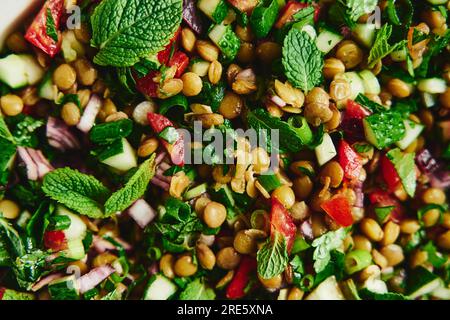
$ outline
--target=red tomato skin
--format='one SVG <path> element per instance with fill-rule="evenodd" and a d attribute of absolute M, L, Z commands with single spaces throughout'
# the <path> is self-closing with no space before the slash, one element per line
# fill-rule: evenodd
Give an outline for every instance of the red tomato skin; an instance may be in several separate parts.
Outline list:
<path fill-rule="evenodd" d="M 229 3 L 237 9 L 242 12 L 251 13 L 253 10 L 258 4 L 259 0 L 228 0 Z"/>
<path fill-rule="evenodd" d="M 346 110 L 346 115 L 352 118 L 361 119 L 362 119 L 371 114 L 370 112 L 359 104 L 355 102 L 352 100 L 347 100 Z"/>
<path fill-rule="evenodd" d="M 175 143 L 171 144 L 164 140 L 160 139 L 161 142 L 164 146 L 170 155 L 172 161 L 175 165 L 184 166 L 184 154 L 185 150 L 184 145 L 184 140 L 182 136 L 180 136 Z M 174 127 L 173 123 L 168 119 L 162 115 L 154 113 L 148 113 L 147 117 L 150 125 L 155 132 L 159 133 L 167 127 Z"/>
<path fill-rule="evenodd" d="M 3 298 L 3 296 L 6 290 L 4 287 L 0 287 L 0 300 L 4 299 Z"/>
<path fill-rule="evenodd" d="M 395 192 L 399 185 L 401 180 L 394 166 L 390 160 L 388 159 L 386 155 L 382 155 L 380 160 L 381 170 L 383 178 L 383 179 L 387 185 L 390 192 Z"/>
<path fill-rule="evenodd" d="M 62 230 L 58 230 L 56 231 L 46 231 L 44 234 L 44 245 L 46 248 L 51 249 L 54 251 L 60 251 L 65 249 L 67 245 L 67 243 L 64 232 Z"/>
<path fill-rule="evenodd" d="M 257 264 L 256 259 L 249 256 L 243 256 L 239 265 L 237 269 L 236 273 L 228 286 L 226 290 L 226 297 L 229 299 L 237 299 L 241 298 L 245 296 L 244 290 L 249 282 L 250 276 L 255 270 L 256 272 Z"/>
<path fill-rule="evenodd" d="M 279 17 L 274 26 L 276 29 L 280 29 L 287 23 L 293 21 L 293 15 L 302 9 L 307 7 L 311 5 L 305 3 L 301 3 L 292 0 L 287 3 L 281 11 Z M 316 4 L 314 4 L 315 9 L 314 14 L 314 21 L 317 23 L 320 12 L 320 6 Z"/>
<path fill-rule="evenodd" d="M 365 134 L 364 132 L 362 119 L 370 114 L 370 112 L 361 106 L 357 103 L 349 99 L 347 102 L 346 108 L 343 115 L 343 119 L 340 126 L 346 134 L 346 140 L 353 142 L 359 141 L 365 139 Z"/>
<path fill-rule="evenodd" d="M 176 51 L 178 47 L 178 42 L 181 32 L 181 26 L 175 33 L 168 45 L 165 46 L 164 49 L 157 53 L 157 58 L 160 63 L 166 65 L 169 61 L 172 50 Z"/>
<path fill-rule="evenodd" d="M 177 68 L 177 70 L 175 74 L 175 78 L 180 78 L 188 66 L 189 64 L 189 57 L 184 53 L 180 51 L 177 51 L 172 57 L 169 62 L 168 65 L 170 67 L 175 65 Z"/>
<path fill-rule="evenodd" d="M 380 207 L 394 206 L 395 207 L 390 214 L 390 219 L 394 222 L 398 223 L 405 219 L 406 215 L 403 208 L 397 199 L 395 198 L 387 192 L 381 189 L 376 189 L 371 191 L 369 195 L 369 199 L 371 203 Z"/>
<path fill-rule="evenodd" d="M 58 40 L 57 42 L 47 35 L 46 29 L 47 13 L 47 8 L 50 9 L 54 20 L 56 29 L 59 30 L 60 22 L 64 9 L 64 0 L 48 0 L 44 5 L 27 30 L 25 35 L 25 39 L 51 57 L 53 57 L 60 51 L 62 39 L 60 34 L 58 30 Z"/>
<path fill-rule="evenodd" d="M 345 177 L 350 180 L 354 181 L 358 179 L 362 168 L 362 161 L 360 156 L 345 140 L 341 140 L 338 147 L 338 157 L 339 163 L 343 169 Z"/>
<path fill-rule="evenodd" d="M 158 72 L 159 71 L 153 70 L 152 70 L 145 76 L 141 78 L 135 77 L 136 85 L 137 90 L 141 92 L 144 95 L 148 97 L 155 98 L 159 95 L 157 95 L 158 89 L 158 83 L 157 83 L 152 79 L 157 76 Z"/>
<path fill-rule="evenodd" d="M 287 245 L 288 252 L 290 252 L 295 239 L 297 228 L 293 221 L 292 217 L 280 201 L 276 198 L 272 196 L 271 203 L 271 211 L 270 215 L 271 229 L 271 236 L 274 236 L 275 232 L 279 232 L 285 237 Z"/>
<path fill-rule="evenodd" d="M 351 211 L 351 207 L 348 200 L 343 194 L 338 194 L 321 204 L 321 208 L 332 218 L 340 225 L 344 227 L 347 227 L 353 224 L 353 219 Z"/>

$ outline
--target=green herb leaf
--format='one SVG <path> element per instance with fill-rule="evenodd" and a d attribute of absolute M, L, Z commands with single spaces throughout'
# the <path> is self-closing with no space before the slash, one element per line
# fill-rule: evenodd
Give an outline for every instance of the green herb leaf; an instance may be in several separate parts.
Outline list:
<path fill-rule="evenodd" d="M 46 17 L 46 31 L 47 35 L 51 38 L 56 42 L 58 42 L 58 34 L 53 16 L 50 8 L 47 8 Z"/>
<path fill-rule="evenodd" d="M 207 288 L 206 286 L 200 278 L 198 278 L 193 281 L 189 283 L 181 293 L 179 297 L 181 301 L 182 300 L 214 300 L 215 298 L 215 292 L 211 288 Z"/>
<path fill-rule="evenodd" d="M 158 134 L 158 137 L 166 141 L 170 144 L 172 144 L 176 142 L 179 138 L 179 134 L 177 130 L 173 127 L 170 126 L 165 128 Z"/>
<path fill-rule="evenodd" d="M 408 297 L 398 293 L 391 292 L 383 293 L 384 294 L 373 292 L 366 288 L 364 288 L 359 291 L 360 296 L 364 299 L 371 300 L 409 300 Z"/>
<path fill-rule="evenodd" d="M 442 267 L 446 262 L 447 261 L 447 257 L 437 252 L 437 248 L 436 247 L 431 240 L 426 245 L 422 247 L 423 251 L 427 252 L 428 260 L 433 266 L 433 267 L 438 268 Z"/>
<path fill-rule="evenodd" d="M 345 255 L 341 252 L 337 250 L 332 250 L 330 253 L 330 259 L 328 263 L 323 270 L 316 274 L 314 281 L 315 284 L 319 284 L 329 277 L 334 275 L 339 282 L 342 279 L 344 275 Z"/>
<path fill-rule="evenodd" d="M 257 38 L 263 38 L 267 36 L 272 28 L 277 19 L 279 10 L 278 0 L 262 0 L 254 9 L 250 18 L 250 23 L 252 30 L 255 34 Z"/>
<path fill-rule="evenodd" d="M 381 223 L 385 221 L 385 220 L 390 214 L 395 207 L 396 206 L 388 206 L 384 207 L 375 207 L 374 209 L 378 222 Z"/>
<path fill-rule="evenodd" d="M 390 54 L 390 53 L 399 49 L 406 44 L 406 40 L 400 42 L 394 45 L 390 45 L 389 42 L 392 32 L 392 25 L 386 24 L 377 32 L 375 41 L 369 53 L 368 62 L 368 67 L 373 68 L 377 62 L 385 57 Z"/>
<path fill-rule="evenodd" d="M 138 169 L 129 180 L 122 189 L 119 190 L 112 194 L 110 198 L 106 201 L 105 206 L 105 214 L 108 216 L 114 213 L 119 212 L 127 208 L 134 202 L 143 196 L 152 177 L 153 177 L 155 169 L 154 154 L 153 156 L 140 165 Z"/>
<path fill-rule="evenodd" d="M 377 5 L 378 1 L 376 0 L 348 0 L 346 1 L 347 13 L 348 15 L 351 20 L 356 22 L 362 15 L 370 13 L 374 11 Z"/>
<path fill-rule="evenodd" d="M 288 257 L 286 241 L 283 235 L 279 232 L 275 232 L 272 239 L 268 239 L 262 248 L 258 251 L 257 256 L 257 269 L 258 273 L 261 277 L 265 279 L 269 279 L 283 272 L 289 262 Z"/>
<path fill-rule="evenodd" d="M 414 156 L 415 158 L 415 153 L 403 153 L 398 147 L 389 151 L 386 155 L 393 164 L 401 180 L 403 186 L 408 195 L 412 197 L 414 196 L 416 187 L 416 178 Z"/>
<path fill-rule="evenodd" d="M 316 239 L 312 242 L 312 245 L 315 249 L 313 253 L 314 267 L 316 273 L 323 271 L 330 261 L 331 257 L 330 252 L 338 248 L 342 245 L 343 241 L 347 234 L 347 230 L 345 228 L 341 228 L 335 231 L 330 231 L 324 234 L 320 237 Z"/>
<path fill-rule="evenodd" d="M 181 22 L 182 14 L 182 0 L 167 0 L 163 1 L 155 0 L 103 0 L 95 9 L 91 17 L 91 21 L 93 32 L 91 44 L 100 50 L 94 58 L 94 62 L 100 65 L 121 67 L 132 66 L 142 58 L 156 52 L 160 51 L 164 46 L 168 44 Z"/>
<path fill-rule="evenodd" d="M 1 246 L 0 252 L 3 251 L 2 256 L 0 260 L 0 265 L 7 265 L 15 260 L 15 258 L 21 256 L 25 254 L 25 248 L 21 239 L 18 233 L 8 221 L 0 216 L 0 240 Z M 6 251 L 9 254 L 6 258 Z"/>
<path fill-rule="evenodd" d="M 103 184 L 94 177 L 69 168 L 63 168 L 57 169 L 49 173 L 44 177 L 42 189 L 46 195 L 73 210 L 92 218 L 103 218 L 102 202 L 109 196 L 110 192 Z"/>
<path fill-rule="evenodd" d="M 285 70 L 286 76 L 292 85 L 307 92 L 322 82 L 322 78 L 323 60 L 322 55 L 315 43 L 308 34 L 297 29 L 293 28 L 289 32 L 284 41 L 282 62 Z"/>
<path fill-rule="evenodd" d="M 129 119 L 122 119 L 122 120 L 104 123 L 94 126 L 91 130 L 89 134 L 91 141 L 98 144 L 106 144 L 111 143 L 119 139 L 124 138 L 130 135 L 133 129 L 133 122 Z"/>

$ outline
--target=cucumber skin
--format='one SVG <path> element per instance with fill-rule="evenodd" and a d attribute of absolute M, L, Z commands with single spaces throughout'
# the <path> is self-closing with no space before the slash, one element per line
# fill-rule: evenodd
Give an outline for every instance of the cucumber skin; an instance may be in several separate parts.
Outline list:
<path fill-rule="evenodd" d="M 152 276 L 149 280 L 147 287 L 143 296 L 143 300 L 167 300 L 176 293 L 177 289 L 176 285 L 170 280 L 161 274 L 157 274 Z M 164 286 L 167 292 L 163 292 L 165 296 L 158 296 L 158 294 L 161 294 L 161 287 L 156 293 L 152 287 L 156 285 Z"/>

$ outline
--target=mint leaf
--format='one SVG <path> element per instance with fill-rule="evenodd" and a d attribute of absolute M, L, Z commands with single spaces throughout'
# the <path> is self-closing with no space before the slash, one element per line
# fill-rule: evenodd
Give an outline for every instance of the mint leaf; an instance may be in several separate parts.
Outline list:
<path fill-rule="evenodd" d="M 210 288 L 207 288 L 206 286 L 200 278 L 197 278 L 197 279 L 189 283 L 186 287 L 181 293 L 179 297 L 180 300 L 213 300 L 215 299 L 215 295 L 214 291 Z"/>
<path fill-rule="evenodd" d="M 96 8 L 91 17 L 91 22 L 93 31 L 92 40 L 92 45 L 100 50 L 94 58 L 94 62 L 100 65 L 108 66 L 123 67 L 132 66 L 142 58 L 156 52 L 160 51 L 164 46 L 168 44 L 181 22 L 182 14 L 182 0 L 103 0 Z"/>
<path fill-rule="evenodd" d="M 0 266 L 8 265 L 13 262 L 16 257 L 26 254 L 25 247 L 19 234 L 8 221 L 0 216 Z"/>
<path fill-rule="evenodd" d="M 378 1 L 376 0 L 348 0 L 346 1 L 347 13 L 348 15 L 351 20 L 356 22 L 362 15 L 373 12 L 375 9 L 377 5 Z"/>
<path fill-rule="evenodd" d="M 415 157 L 415 153 L 403 153 L 398 147 L 389 151 L 386 155 L 393 164 L 401 180 L 403 186 L 408 195 L 412 197 L 414 196 L 416 187 L 416 177 L 414 157 Z"/>
<path fill-rule="evenodd" d="M 406 40 L 400 42 L 394 45 L 390 45 L 389 42 L 392 32 L 392 25 L 386 24 L 377 32 L 375 41 L 369 53 L 368 62 L 368 67 L 373 68 L 377 62 L 385 57 L 390 54 L 390 53 L 399 49 L 406 44 Z"/>
<path fill-rule="evenodd" d="M 383 207 L 375 207 L 374 210 L 376 216 L 379 223 L 383 223 L 385 220 L 391 213 L 395 208 L 395 206 L 387 206 Z"/>
<path fill-rule="evenodd" d="M 273 239 L 268 239 L 261 249 L 257 252 L 257 269 L 258 273 L 261 277 L 265 279 L 269 279 L 283 272 L 286 267 L 288 263 L 288 257 L 286 241 L 283 235 L 279 232 L 275 232 Z"/>
<path fill-rule="evenodd" d="M 56 42 L 58 42 L 58 35 L 54 19 L 51 11 L 50 8 L 47 8 L 46 17 L 46 31 L 47 35 L 51 38 Z"/>
<path fill-rule="evenodd" d="M 110 195 L 109 190 L 99 181 L 94 177 L 69 168 L 57 169 L 45 175 L 43 182 L 42 189 L 46 195 L 73 210 L 92 218 L 103 218 L 102 202 Z"/>
<path fill-rule="evenodd" d="M 276 21 L 278 16 L 279 9 L 278 0 L 263 0 L 255 7 L 250 18 L 250 24 L 254 33 L 258 39 L 266 37 L 269 33 L 273 25 Z"/>
<path fill-rule="evenodd" d="M 383 293 L 379 293 L 373 292 L 366 288 L 364 288 L 359 291 L 359 293 L 363 299 L 372 300 L 409 300 L 409 298 L 403 294 L 392 292 Z"/>
<path fill-rule="evenodd" d="M 342 245 L 343 241 L 347 234 L 347 230 L 345 228 L 341 228 L 335 231 L 330 231 L 324 234 L 320 237 L 315 239 L 312 243 L 312 245 L 315 249 L 313 253 L 314 267 L 317 274 L 323 271 L 330 261 L 331 257 L 330 251 L 337 249 Z"/>
<path fill-rule="evenodd" d="M 154 155 L 141 164 L 139 168 L 128 181 L 123 188 L 119 190 L 112 194 L 110 198 L 106 201 L 105 206 L 105 214 L 109 216 L 114 213 L 122 211 L 130 206 L 134 202 L 143 196 L 147 188 L 148 184 L 153 176 L 155 171 L 155 155 Z"/>
<path fill-rule="evenodd" d="M 307 92 L 322 82 L 322 78 L 323 60 L 322 55 L 315 43 L 308 34 L 297 29 L 293 28 L 289 32 L 284 41 L 282 63 L 284 67 L 286 76 L 292 85 Z"/>

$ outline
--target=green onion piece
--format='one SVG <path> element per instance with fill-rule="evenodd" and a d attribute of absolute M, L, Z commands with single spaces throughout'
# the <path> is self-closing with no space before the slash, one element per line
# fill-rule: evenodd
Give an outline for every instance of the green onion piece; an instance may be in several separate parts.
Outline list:
<path fill-rule="evenodd" d="M 264 210 L 258 209 L 260 210 L 255 210 L 251 215 L 250 222 L 253 229 L 264 230 L 266 230 L 269 223 L 268 213 Z"/>
<path fill-rule="evenodd" d="M 259 175 L 258 180 L 262 187 L 269 193 L 282 185 L 278 177 L 273 173 L 266 173 L 260 176 Z"/>
<path fill-rule="evenodd" d="M 115 141 L 120 140 L 120 138 L 124 138 L 131 134 L 133 127 L 133 122 L 129 119 L 122 119 L 122 120 L 100 124 L 93 127 L 90 132 L 90 140 L 95 143 L 100 144 L 108 144 Z"/>
<path fill-rule="evenodd" d="M 346 255 L 345 258 L 344 268 L 347 274 L 352 274 L 356 272 L 360 271 L 370 265 L 372 261 L 372 258 L 371 253 L 365 250 L 354 250 Z"/>
<path fill-rule="evenodd" d="M 147 255 L 150 260 L 153 261 L 157 261 L 161 258 L 162 254 L 160 249 L 157 247 L 150 247 L 147 251 Z"/>
<path fill-rule="evenodd" d="M 313 133 L 309 125 L 304 117 L 298 116 L 293 116 L 287 120 L 287 122 L 294 130 L 304 145 L 306 145 L 310 144 L 313 140 Z"/>
<path fill-rule="evenodd" d="M 182 114 L 183 114 L 188 111 L 189 111 L 189 104 L 187 98 L 183 95 L 180 94 L 163 100 L 160 102 L 159 113 L 162 115 L 166 115 L 173 108 L 174 108 L 178 109 L 174 111 L 179 111 L 180 107 L 182 110 Z"/>
<path fill-rule="evenodd" d="M 314 278 L 312 274 L 306 274 L 300 281 L 299 286 L 302 291 L 309 291 L 314 285 Z"/>
<path fill-rule="evenodd" d="M 207 191 L 207 183 L 204 183 L 190 189 L 185 193 L 184 198 L 186 200 L 190 200 L 199 196 Z"/>
<path fill-rule="evenodd" d="M 310 244 L 308 244 L 304 238 L 300 235 L 297 235 L 295 239 L 292 248 L 291 253 L 294 254 L 295 254 L 308 249 L 309 247 L 310 249 Z"/>

